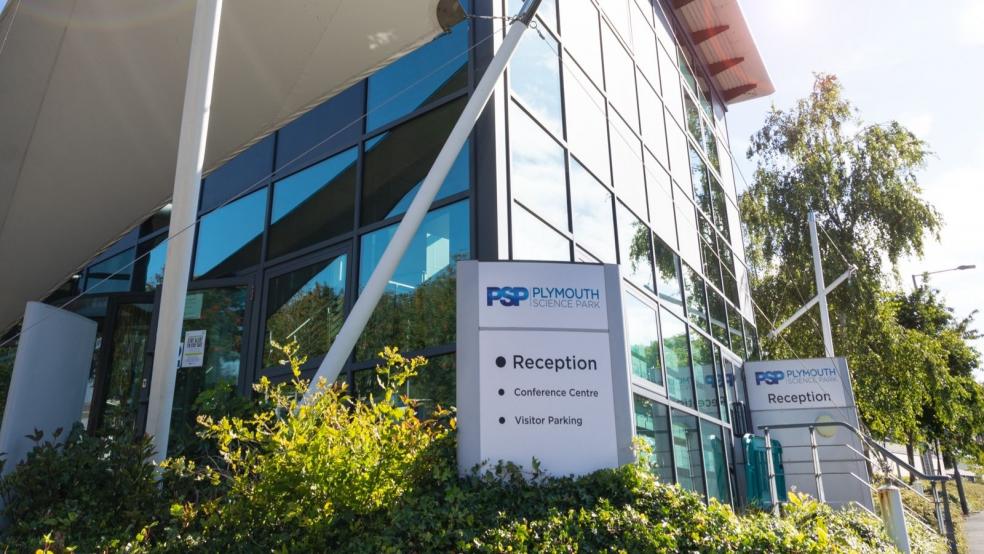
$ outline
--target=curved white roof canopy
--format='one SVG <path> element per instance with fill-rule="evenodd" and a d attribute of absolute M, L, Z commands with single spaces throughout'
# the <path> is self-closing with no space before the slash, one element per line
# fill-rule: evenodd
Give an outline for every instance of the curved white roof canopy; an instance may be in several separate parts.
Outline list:
<path fill-rule="evenodd" d="M 43 297 L 97 252 L 169 200 L 172 189 L 195 2 L 191 0 L 59 0 L 32 2 L 9 2 L 0 19 L 0 36 L 10 28 L 0 59 L 0 330 L 20 318 L 26 301 Z M 206 172 L 358 80 L 437 36 L 464 16 L 457 0 L 234 0 L 225 2 L 220 29 L 211 117 L 205 160 Z"/>

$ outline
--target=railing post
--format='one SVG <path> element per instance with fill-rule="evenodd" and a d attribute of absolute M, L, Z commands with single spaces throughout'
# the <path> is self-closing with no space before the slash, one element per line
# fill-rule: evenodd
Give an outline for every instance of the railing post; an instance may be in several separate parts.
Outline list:
<path fill-rule="evenodd" d="M 946 479 L 941 482 L 941 487 L 943 500 L 946 534 L 947 539 L 950 544 L 950 548 L 951 554 L 958 554 L 956 538 L 950 506 L 946 484 Z"/>
<path fill-rule="evenodd" d="M 888 534 L 893 543 L 903 554 L 910 554 L 911 548 L 907 532 L 906 522 L 904 516 L 903 506 L 899 489 L 894 486 L 883 486 L 878 489 L 878 494 L 881 512 Z"/>
<path fill-rule="evenodd" d="M 822 479 L 822 474 L 817 445 L 815 427 L 810 425 L 809 429 L 812 459 L 816 483 L 818 498 L 820 502 L 825 503 L 825 496 Z"/>
<path fill-rule="evenodd" d="M 772 505 L 772 510 L 774 514 L 778 515 L 779 511 L 779 503 L 777 490 L 775 469 L 773 461 L 772 450 L 772 442 L 769 428 L 765 426 L 764 431 L 766 457 L 766 461 L 768 477 L 770 497 Z"/>

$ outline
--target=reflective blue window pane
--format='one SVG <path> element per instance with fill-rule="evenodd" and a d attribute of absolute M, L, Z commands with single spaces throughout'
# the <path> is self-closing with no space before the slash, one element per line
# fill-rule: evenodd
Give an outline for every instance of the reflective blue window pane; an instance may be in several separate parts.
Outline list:
<path fill-rule="evenodd" d="M 368 101 L 367 128 L 371 130 L 404 116 L 437 99 L 462 89 L 467 85 L 467 77 L 469 24 L 465 21 L 455 26 L 450 33 L 437 38 L 370 76 L 368 80 Z"/>
<path fill-rule="evenodd" d="M 570 173 L 571 199 L 574 236 L 578 243 L 587 249 L 597 258 L 611 264 L 616 261 L 614 224 L 612 207 L 612 194 L 575 160 L 572 159 Z"/>
<path fill-rule="evenodd" d="M 91 265 L 88 269 L 83 290 L 87 293 L 97 294 L 102 293 L 129 291 L 133 269 L 132 263 L 135 256 L 135 249 L 130 248 L 124 251 L 98 263 Z"/>
<path fill-rule="evenodd" d="M 514 197 L 556 228 L 568 230 L 567 199 L 564 153 L 563 148 L 519 108 L 513 105 L 510 115 L 510 127 L 511 187 Z"/>
<path fill-rule="evenodd" d="M 163 280 L 164 263 L 166 258 L 167 242 L 163 240 L 167 237 L 163 236 L 147 241 L 141 244 L 138 250 L 141 254 L 146 253 L 140 263 L 141 271 L 137 272 L 138 278 L 143 278 L 143 286 L 136 284 L 137 288 L 148 291 L 153 291 L 162 284 Z"/>
<path fill-rule="evenodd" d="M 704 467 L 706 478 L 708 496 L 728 505 L 731 501 L 730 486 L 727 459 L 725 455 L 725 436 L 723 430 L 720 426 L 701 421 L 701 440 L 703 448 Z"/>
<path fill-rule="evenodd" d="M 274 258 L 352 230 L 354 223 L 354 208 L 357 165 L 357 151 L 353 148 L 281 180 L 274 185 L 268 246 L 268 258 Z"/>
<path fill-rule="evenodd" d="M 306 166 L 326 155 L 355 144 L 362 133 L 362 122 L 361 117 L 364 107 L 365 85 L 360 82 L 330 99 L 281 129 L 277 141 L 277 170 L 281 173 L 288 173 Z"/>
<path fill-rule="evenodd" d="M 622 270 L 622 275 L 637 284 L 654 292 L 651 250 L 652 233 L 648 227 L 619 202 L 617 206 L 618 230 L 620 263 Z"/>
<path fill-rule="evenodd" d="M 691 333 L 691 342 L 697 403 L 699 411 L 713 417 L 719 417 L 719 408 L 717 394 L 717 376 L 711 342 L 698 333 Z"/>
<path fill-rule="evenodd" d="M 259 262 L 265 214 L 267 192 L 264 188 L 227 205 L 203 217 L 199 225 L 199 233 L 196 245 L 195 262 L 193 275 L 194 279 L 226 277 Z"/>
<path fill-rule="evenodd" d="M 662 483 L 673 484 L 673 466 L 670 442 L 668 410 L 666 406 L 635 394 L 634 399 L 636 434 L 650 445 L 652 449 L 650 460 L 652 468 Z"/>
<path fill-rule="evenodd" d="M 425 218 L 406 251 L 356 348 L 356 358 L 360 360 L 371 359 L 386 345 L 398 346 L 404 351 L 451 343 L 455 341 L 455 262 L 470 257 L 469 202 L 463 201 L 430 212 Z M 396 229 L 395 224 L 362 236 L 359 269 L 360 290 L 364 287 Z"/>
<path fill-rule="evenodd" d="M 662 385 L 663 381 L 659 345 L 657 312 L 630 294 L 625 294 L 625 315 L 627 342 L 629 346 L 630 360 L 633 375 L 657 384 Z"/>
<path fill-rule="evenodd" d="M 546 33 L 542 39 L 533 32 L 525 35 L 510 62 L 509 83 L 513 92 L 540 122 L 558 136 L 563 136 L 561 101 L 560 68 L 557 42 Z"/>
<path fill-rule="evenodd" d="M 571 257 L 570 248 L 570 241 L 518 204 L 513 204 L 512 219 L 512 259 L 517 260 L 548 261 L 570 261 Z"/>
<path fill-rule="evenodd" d="M 445 142 L 465 103 L 465 99 L 460 99 L 400 125 L 368 141 L 365 146 L 366 150 L 361 210 L 361 225 L 373 223 L 405 212 Z M 470 178 L 470 147 L 466 143 L 435 198 L 440 199 L 468 189 Z"/>
<path fill-rule="evenodd" d="M 705 493 L 701 452 L 701 438 L 698 426 L 698 417 L 672 409 L 672 435 L 674 459 L 676 468 L 677 482 L 684 488 L 702 495 Z"/>
<path fill-rule="evenodd" d="M 199 212 L 211 211 L 225 201 L 251 188 L 256 189 L 270 176 L 274 168 L 274 136 L 270 135 L 251 147 L 225 163 L 206 177 L 203 183 Z"/>
<path fill-rule="evenodd" d="M 660 309 L 660 317 L 662 336 L 664 362 L 666 370 L 667 391 L 670 398 L 690 408 L 695 408 L 691 362 L 688 340 L 688 325 L 665 309 Z"/>

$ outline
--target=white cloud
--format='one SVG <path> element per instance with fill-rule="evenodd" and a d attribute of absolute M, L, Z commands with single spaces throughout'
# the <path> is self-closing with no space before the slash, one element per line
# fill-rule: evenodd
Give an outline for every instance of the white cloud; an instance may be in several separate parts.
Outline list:
<path fill-rule="evenodd" d="M 966 2 L 961 13 L 958 18 L 958 22 L 959 37 L 962 44 L 969 46 L 984 46 L 984 35 L 981 31 L 984 26 L 984 3 L 977 0 L 971 0 Z"/>
<path fill-rule="evenodd" d="M 928 140 L 935 122 L 934 116 L 929 113 L 917 113 L 913 114 L 909 113 L 898 117 L 898 121 L 919 138 L 923 140 Z"/>

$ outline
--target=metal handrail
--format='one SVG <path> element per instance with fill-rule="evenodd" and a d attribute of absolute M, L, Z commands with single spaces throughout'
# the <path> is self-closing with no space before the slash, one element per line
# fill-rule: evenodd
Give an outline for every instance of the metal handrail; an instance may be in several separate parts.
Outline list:
<path fill-rule="evenodd" d="M 945 533 L 952 554 L 956 554 L 957 550 L 955 534 L 946 485 L 952 477 L 945 475 L 935 475 L 922 472 L 852 425 L 841 421 L 827 421 L 829 422 L 793 423 L 757 426 L 765 435 L 767 458 L 769 467 L 770 489 L 774 510 L 778 509 L 777 495 L 774 491 L 774 473 L 771 467 L 771 431 L 785 429 L 808 429 L 810 434 L 813 462 L 819 498 L 822 502 L 824 498 L 821 469 L 817 453 L 818 446 L 815 441 L 815 430 L 819 427 L 842 427 L 852 432 L 867 446 L 879 452 L 898 466 L 903 468 L 920 479 L 930 482 L 933 492 L 934 501 L 940 532 Z M 937 496 L 936 483 L 941 485 L 941 494 Z M 937 499 L 942 495 L 942 503 Z"/>
<path fill-rule="evenodd" d="M 828 427 L 833 426 L 846 428 L 852 432 L 869 446 L 875 449 L 901 466 L 909 472 L 924 480 L 938 482 L 950 481 L 951 477 L 944 475 L 934 475 L 926 474 L 912 466 L 889 450 L 866 435 L 862 433 L 854 426 L 844 422 L 838 421 L 830 421 L 828 422 L 800 423 L 795 423 L 768 425 L 761 425 L 757 427 L 761 430 L 795 429 L 815 427 Z"/>

